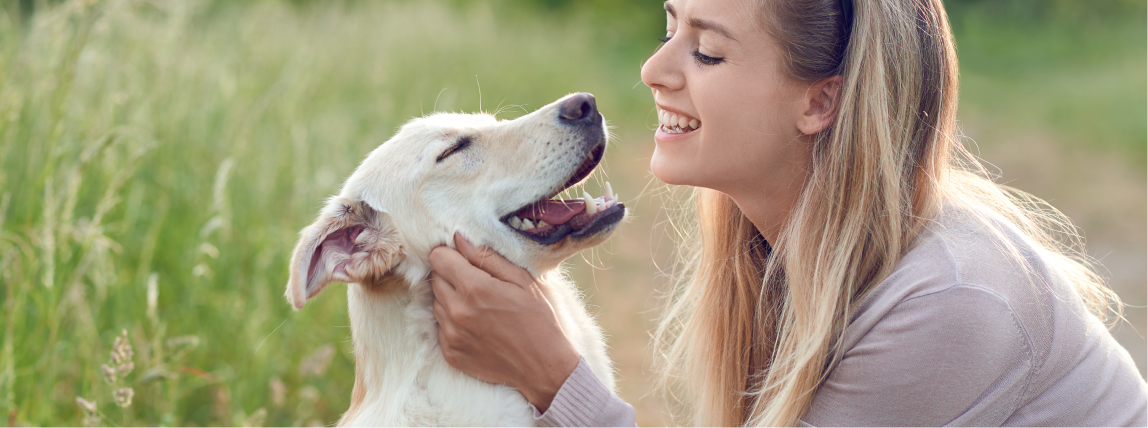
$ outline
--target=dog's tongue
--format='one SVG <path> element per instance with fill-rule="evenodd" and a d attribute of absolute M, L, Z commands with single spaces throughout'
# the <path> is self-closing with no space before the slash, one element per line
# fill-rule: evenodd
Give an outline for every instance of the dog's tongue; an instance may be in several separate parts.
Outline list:
<path fill-rule="evenodd" d="M 542 220 L 549 224 L 557 225 L 566 223 L 574 216 L 585 211 L 585 202 L 580 199 L 573 200 L 548 200 L 529 206 L 516 214 L 520 219 Z"/>

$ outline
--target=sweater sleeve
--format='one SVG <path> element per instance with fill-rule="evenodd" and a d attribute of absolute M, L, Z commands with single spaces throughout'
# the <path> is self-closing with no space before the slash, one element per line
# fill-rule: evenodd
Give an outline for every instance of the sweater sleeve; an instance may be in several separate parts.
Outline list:
<path fill-rule="evenodd" d="M 563 426 L 567 427 L 582 426 L 616 427 L 625 426 L 636 426 L 634 408 L 609 391 L 593 373 L 583 357 L 556 395 L 547 411 L 543 414 L 534 409 L 536 426 Z"/>
<path fill-rule="evenodd" d="M 1032 350 L 1028 336 L 1018 323 L 1010 306 L 992 291 L 973 286 L 957 286 L 947 290 L 901 301 L 848 350 L 818 391 L 802 422 L 813 425 L 892 426 L 940 426 L 944 425 L 999 426 L 1014 412 L 1025 390 L 1032 370 Z"/>

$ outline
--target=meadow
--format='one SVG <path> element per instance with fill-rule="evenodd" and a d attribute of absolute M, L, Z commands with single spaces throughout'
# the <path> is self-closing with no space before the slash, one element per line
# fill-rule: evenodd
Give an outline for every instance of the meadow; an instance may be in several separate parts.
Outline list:
<path fill-rule="evenodd" d="M 0 7 L 0 283 L 4 310 L 0 320 L 0 416 L 10 425 L 245 425 L 331 425 L 348 405 L 353 371 L 345 296 L 337 285 L 297 313 L 282 298 L 289 258 L 298 235 L 364 156 L 409 119 L 435 111 L 487 111 L 509 120 L 574 91 L 593 92 L 614 133 L 603 168 L 586 185 L 594 195 L 607 179 L 634 214 L 608 244 L 573 257 L 567 265 L 604 325 L 619 372 L 619 394 L 637 408 L 639 425 L 671 425 L 671 403 L 651 387 L 649 336 L 675 246 L 669 212 L 681 208 L 686 191 L 661 185 L 647 172 L 655 117 L 648 88 L 640 84 L 640 63 L 657 47 L 664 17 L 657 2 L 462 1 L 328 2 L 149 0 L 11 1 Z M 1038 13 L 1030 1 L 965 1 L 951 6 L 962 66 L 961 121 L 968 145 L 1000 170 L 1000 180 L 1048 199 L 1079 223 L 1112 285 L 1129 305 L 1126 322 L 1113 330 L 1145 372 L 1148 206 L 1145 175 L 1148 101 L 1145 7 L 1142 2 L 1107 0 L 1087 9 L 1067 0 Z"/>

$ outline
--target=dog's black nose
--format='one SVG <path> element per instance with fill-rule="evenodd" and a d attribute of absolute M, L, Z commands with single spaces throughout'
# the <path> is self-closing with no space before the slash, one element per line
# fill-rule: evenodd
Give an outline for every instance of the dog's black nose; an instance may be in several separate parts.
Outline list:
<path fill-rule="evenodd" d="M 598 116 L 594 96 L 588 93 L 580 93 L 570 96 L 562 102 L 560 112 L 561 119 L 572 122 L 593 122 L 595 117 Z"/>

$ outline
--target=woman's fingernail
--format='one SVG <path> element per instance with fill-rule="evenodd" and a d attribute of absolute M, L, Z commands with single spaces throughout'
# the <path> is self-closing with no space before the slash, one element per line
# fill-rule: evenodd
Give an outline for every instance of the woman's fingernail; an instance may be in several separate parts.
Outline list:
<path fill-rule="evenodd" d="M 455 234 L 456 240 L 460 240 L 465 243 L 469 246 L 473 246 L 473 244 L 464 236 L 459 232 L 455 232 Z"/>

